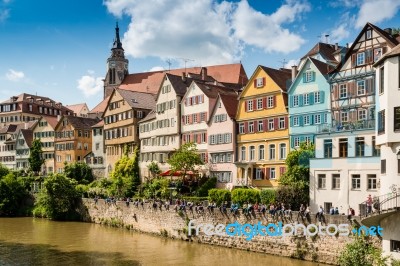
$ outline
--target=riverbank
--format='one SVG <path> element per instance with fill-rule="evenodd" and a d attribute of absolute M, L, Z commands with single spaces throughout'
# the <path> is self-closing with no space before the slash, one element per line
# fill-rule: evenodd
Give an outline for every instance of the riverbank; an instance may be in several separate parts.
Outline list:
<path fill-rule="evenodd" d="M 114 204 L 107 203 L 103 200 L 99 200 L 96 204 L 93 199 L 83 199 L 83 206 L 82 210 L 84 221 L 126 228 L 135 231 L 153 234 L 176 239 L 226 247 L 251 251 L 286 257 L 294 258 L 329 264 L 337 264 L 338 255 L 347 243 L 351 242 L 352 238 L 348 236 L 326 236 L 318 235 L 313 237 L 295 236 L 286 237 L 262 236 L 254 236 L 251 241 L 247 241 L 244 236 L 239 237 L 219 236 L 208 236 L 204 234 L 189 237 L 187 226 L 190 220 L 196 220 L 196 223 L 211 224 L 215 225 L 220 223 L 227 225 L 236 221 L 241 224 L 257 224 L 259 221 L 265 225 L 270 222 L 267 218 L 258 213 L 248 216 L 242 214 L 236 215 L 228 213 L 222 213 L 218 208 L 211 212 L 206 209 L 203 214 L 189 211 L 175 211 L 172 207 L 168 210 L 155 208 L 149 203 L 136 206 L 131 203 L 128 207 L 125 202 L 117 202 Z M 331 216 L 327 215 L 326 218 L 328 224 L 348 224 L 346 216 L 338 215 Z M 298 214 L 293 214 L 294 220 Z"/>

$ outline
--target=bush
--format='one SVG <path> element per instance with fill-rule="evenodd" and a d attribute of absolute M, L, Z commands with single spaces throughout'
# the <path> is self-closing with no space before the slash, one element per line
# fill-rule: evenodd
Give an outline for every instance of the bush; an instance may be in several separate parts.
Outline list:
<path fill-rule="evenodd" d="M 143 193 L 146 199 L 147 198 L 160 198 L 165 199 L 169 197 L 170 195 L 169 184 L 170 186 L 170 180 L 163 178 L 156 178 L 145 184 L 144 187 Z"/>
<path fill-rule="evenodd" d="M 260 193 L 261 203 L 264 204 L 268 205 L 275 202 L 276 198 L 276 190 L 272 189 L 262 189 Z"/>
<path fill-rule="evenodd" d="M 292 210 L 299 210 L 301 204 L 303 204 L 308 205 L 309 199 L 309 194 L 308 185 L 307 187 L 303 187 L 300 185 L 296 185 L 298 184 L 294 183 L 290 186 L 288 185 L 279 187 L 276 192 L 276 201 L 280 203 L 283 203 L 290 206 Z"/>
<path fill-rule="evenodd" d="M 0 216 L 15 216 L 19 213 L 22 208 L 24 204 L 24 200 L 28 194 L 22 181 L 17 179 L 17 177 L 12 173 L 10 173 L 5 176 L 0 178 Z"/>
<path fill-rule="evenodd" d="M 188 196 L 183 196 L 182 199 L 187 201 L 189 202 L 196 203 L 200 203 L 206 200 L 208 200 L 208 197 L 202 197 L 190 196 L 192 197 Z"/>
<path fill-rule="evenodd" d="M 77 192 L 81 195 L 83 196 L 81 197 L 86 197 L 88 196 L 88 192 L 89 188 L 87 185 L 79 184 L 77 186 L 76 184 L 76 188 L 75 186 Z"/>
<path fill-rule="evenodd" d="M 231 193 L 232 202 L 241 204 L 242 205 L 247 202 L 253 204 L 257 202 L 260 202 L 260 191 L 253 189 L 241 188 L 237 188 L 239 189 L 234 189 Z"/>
<path fill-rule="evenodd" d="M 217 178 L 215 177 L 211 177 L 213 178 L 210 178 L 202 185 L 200 187 L 196 192 L 196 196 L 201 197 L 207 197 L 208 195 L 208 191 L 211 189 L 215 188 L 217 183 Z"/>
<path fill-rule="evenodd" d="M 208 198 L 210 202 L 214 202 L 218 205 L 221 205 L 223 202 L 232 200 L 231 199 L 231 193 L 229 190 L 221 189 L 210 189 L 208 194 Z"/>

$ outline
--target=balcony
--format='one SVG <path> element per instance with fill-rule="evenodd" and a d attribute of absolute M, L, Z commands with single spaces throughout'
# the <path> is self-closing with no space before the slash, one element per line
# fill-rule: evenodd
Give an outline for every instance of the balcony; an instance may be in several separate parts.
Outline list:
<path fill-rule="evenodd" d="M 337 133 L 349 131 L 353 132 L 354 131 L 368 130 L 375 129 L 375 120 L 359 120 L 361 121 L 347 122 L 339 122 L 335 121 L 331 124 L 325 123 L 326 124 L 321 124 L 317 126 L 317 133 L 319 134 L 332 133 Z"/>

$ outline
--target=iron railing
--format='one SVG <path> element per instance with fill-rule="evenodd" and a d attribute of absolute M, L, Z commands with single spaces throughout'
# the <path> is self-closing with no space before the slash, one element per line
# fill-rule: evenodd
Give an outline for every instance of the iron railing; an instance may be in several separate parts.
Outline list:
<path fill-rule="evenodd" d="M 395 210 L 400 207 L 400 194 L 395 192 L 394 193 L 390 193 L 383 195 L 375 197 L 373 197 L 371 212 L 368 211 L 368 208 L 367 201 L 363 201 L 363 202 L 359 204 L 359 209 L 360 217 L 363 218 L 373 215 L 378 214 L 384 213 L 393 210 Z"/>
<path fill-rule="evenodd" d="M 375 129 L 375 120 L 358 120 L 360 121 L 350 122 L 341 122 L 343 123 L 337 122 L 321 124 L 317 126 L 317 133 L 331 133 L 349 131 L 353 132 L 354 131 L 367 130 L 371 129 Z"/>

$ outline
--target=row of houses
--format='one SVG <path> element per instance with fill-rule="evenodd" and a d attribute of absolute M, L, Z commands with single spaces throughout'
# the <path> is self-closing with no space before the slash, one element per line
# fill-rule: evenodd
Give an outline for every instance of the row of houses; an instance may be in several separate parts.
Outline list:
<path fill-rule="evenodd" d="M 217 177 L 218 187 L 230 189 L 242 185 L 261 188 L 276 187 L 280 177 L 286 170 L 285 160 L 290 150 L 298 148 L 301 142 L 313 142 L 316 148 L 315 158 L 310 161 L 310 203 L 312 210 L 323 204 L 326 210 L 333 206 L 345 213 L 349 206 L 354 207 L 369 195 L 380 195 L 379 191 L 390 192 L 397 183 L 391 177 L 399 174 L 386 165 L 394 165 L 398 147 L 393 142 L 399 129 L 394 89 L 399 83 L 391 80 L 397 78 L 399 37 L 389 29 L 383 30 L 373 24 L 367 23 L 350 47 L 318 42 L 292 69 L 275 69 L 259 65 L 249 78 L 241 64 L 233 64 L 128 74 L 128 61 L 125 57 L 117 25 L 111 54 L 107 61 L 107 72 L 104 82 L 104 99 L 92 111 L 81 105 L 66 107 L 47 98 L 24 94 L 11 99 L 0 104 L 0 118 L 4 125 L 0 132 L 0 161 L 11 168 L 22 169 L 27 167 L 28 148 L 33 138 L 40 138 L 43 144 L 43 155 L 46 161 L 42 172 L 63 172 L 64 162 L 85 161 L 93 168 L 96 176 L 108 176 L 126 147 L 131 154 L 135 146 L 140 146 L 140 171 L 143 180 L 151 176 L 147 167 L 152 162 L 157 162 L 162 172 L 170 170 L 167 160 L 185 142 L 195 142 L 205 165 L 198 168 L 200 175 Z M 393 117 L 396 125 L 388 127 Z M 14 122 L 26 122 L 18 126 Z"/>

